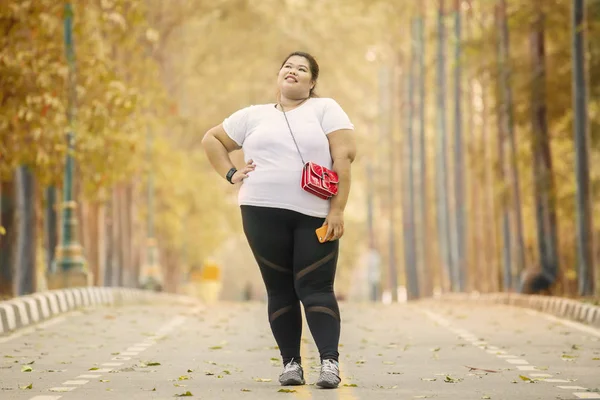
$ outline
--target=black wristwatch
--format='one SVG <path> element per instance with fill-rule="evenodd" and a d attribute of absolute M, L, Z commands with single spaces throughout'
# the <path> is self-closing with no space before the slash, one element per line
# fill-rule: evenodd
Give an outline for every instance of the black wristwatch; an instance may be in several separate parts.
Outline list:
<path fill-rule="evenodd" d="M 227 172 L 226 177 L 227 181 L 233 184 L 232 179 L 233 175 L 237 172 L 237 169 L 234 167 L 233 167 Z"/>

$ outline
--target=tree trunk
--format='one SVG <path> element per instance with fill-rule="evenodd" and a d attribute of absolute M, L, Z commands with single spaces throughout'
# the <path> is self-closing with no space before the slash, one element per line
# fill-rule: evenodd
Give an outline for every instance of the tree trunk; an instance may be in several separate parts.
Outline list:
<path fill-rule="evenodd" d="M 85 231 L 86 241 L 86 261 L 87 259 L 89 273 L 93 274 L 93 282 L 96 286 L 100 285 L 101 276 L 99 274 L 100 269 L 99 266 L 100 244 L 99 228 L 100 226 L 99 213 L 100 205 L 96 202 L 89 202 L 86 207 L 86 227 Z"/>
<path fill-rule="evenodd" d="M 546 97 L 545 88 L 546 74 L 545 67 L 544 16 L 541 6 L 541 0 L 537 0 L 536 14 L 532 26 L 530 38 L 532 61 L 532 128 L 533 133 L 532 146 L 534 181 L 534 193 L 536 208 L 539 259 L 541 264 L 541 271 L 534 274 L 529 274 L 523 283 L 523 292 L 528 293 L 535 293 L 547 289 L 556 281 L 559 268 L 556 208 L 550 140 L 548 135 Z"/>
<path fill-rule="evenodd" d="M 578 288 L 580 296 L 590 296 L 594 294 L 594 272 L 593 231 L 589 163 L 589 146 L 590 148 L 586 84 L 585 51 L 585 8 L 583 0 L 574 0 L 573 5 L 572 23 L 573 61 L 573 91 L 574 129 L 576 156 L 577 208 L 577 239 L 578 261 Z"/>
<path fill-rule="evenodd" d="M 455 243 L 454 247 L 456 265 L 455 278 L 458 285 L 457 290 L 462 291 L 466 290 L 467 268 L 467 262 L 465 254 L 465 237 L 467 229 L 465 209 L 464 180 L 464 151 L 462 117 L 462 49 L 461 45 L 462 37 L 462 21 L 461 0 L 454 0 L 454 102 L 454 183 L 455 211 L 454 215 L 455 221 Z"/>
<path fill-rule="evenodd" d="M 502 114 L 502 126 L 504 133 L 503 137 L 508 138 L 509 144 L 509 157 L 507 158 L 510 181 L 510 185 L 512 197 L 511 212 L 513 225 L 514 241 L 514 260 L 511 279 L 512 285 L 512 289 L 516 289 L 516 285 L 518 281 L 518 277 L 523 271 L 526 266 L 522 218 L 520 181 L 517 160 L 517 151 L 513 113 L 512 86 L 511 79 L 509 33 L 506 11 L 506 0 L 500 0 L 498 7 L 499 56 L 500 82 L 502 102 L 501 112 Z"/>
<path fill-rule="evenodd" d="M 17 195 L 18 224 L 17 247 L 15 262 L 15 272 L 14 291 L 16 296 L 21 296 L 35 292 L 36 288 L 36 259 L 37 245 L 36 241 L 37 237 L 36 220 L 36 189 L 35 178 L 29 167 L 22 166 L 17 169 L 17 183 L 16 187 Z"/>
<path fill-rule="evenodd" d="M 445 55 L 445 45 L 444 0 L 440 0 L 438 12 L 438 48 L 437 71 L 437 120 L 438 124 L 437 135 L 436 168 L 437 197 L 438 201 L 438 229 L 441 254 L 440 266 L 445 267 L 445 274 L 449 283 L 450 289 L 454 289 L 456 284 L 453 280 L 453 267 L 451 245 L 452 243 L 449 222 L 449 201 L 448 197 L 447 158 L 446 102 Z"/>
<path fill-rule="evenodd" d="M 418 242 L 421 264 L 421 289 L 423 297 L 428 297 L 432 295 L 433 291 L 433 271 L 431 267 L 431 256 L 428 250 L 428 245 L 427 241 L 429 230 L 428 190 L 427 189 L 427 156 L 426 117 L 425 113 L 426 101 L 426 76 L 425 53 L 425 42 L 426 0 L 420 0 L 420 15 L 418 19 L 418 42 L 419 84 L 418 90 L 419 106 L 418 116 L 419 126 L 419 182 L 420 228 Z"/>
<path fill-rule="evenodd" d="M 498 241 L 497 234 L 498 230 L 495 212 L 496 208 L 496 203 L 494 191 L 495 184 L 494 173 L 494 160 L 492 154 L 493 142 L 489 128 L 489 113 L 491 109 L 489 106 L 490 93 L 486 88 L 490 86 L 491 80 L 488 76 L 483 80 L 482 89 L 482 119 L 481 132 L 484 149 L 484 178 L 485 182 L 483 195 L 485 207 L 484 208 L 486 231 L 484 236 L 485 250 L 488 255 L 488 259 L 492 266 L 488 270 L 488 291 L 499 291 L 499 277 L 500 273 L 498 259 Z"/>
<path fill-rule="evenodd" d="M 52 186 L 46 187 L 46 202 L 44 223 L 46 240 L 46 269 L 49 273 L 52 269 L 52 264 L 54 260 L 59 238 L 58 231 L 59 220 L 57 210 L 57 192 L 56 187 Z"/>
<path fill-rule="evenodd" d="M 105 213 L 104 240 L 105 244 L 104 268 L 104 272 L 103 276 L 104 286 L 114 286 L 114 279 L 116 267 L 115 268 L 114 229 L 115 220 L 114 211 L 115 206 L 113 195 L 112 197 L 112 190 L 106 202 Z"/>
<path fill-rule="evenodd" d="M 406 173 L 403 180 L 405 189 L 402 197 L 403 209 L 404 240 L 405 246 L 404 250 L 405 256 L 405 275 L 408 301 L 419 299 L 419 284 L 417 274 L 418 268 L 417 266 L 418 260 L 416 256 L 416 241 L 415 196 L 414 149 L 414 132 L 413 128 L 414 106 L 414 85 L 416 74 L 416 53 L 414 48 L 416 25 L 416 20 L 411 20 L 411 52 L 408 58 L 409 67 L 406 76 L 406 99 L 405 103 L 406 141 L 402 141 L 403 147 L 407 155 L 401 164 L 404 168 Z"/>
<path fill-rule="evenodd" d="M 16 209 L 15 182 L 14 181 L 4 181 L 0 182 L 0 207 L 1 211 L 0 218 L 0 225 L 4 228 L 5 234 L 0 236 L 0 299 L 13 297 L 13 286 L 15 251 L 17 233 L 16 218 Z"/>
<path fill-rule="evenodd" d="M 509 193 L 510 187 L 508 180 L 509 172 L 508 160 L 507 156 L 508 150 L 508 133 L 506 129 L 508 119 L 505 113 L 506 109 L 502 109 L 498 114 L 497 118 L 498 128 L 498 173 L 500 184 L 500 207 L 502 222 L 502 239 L 503 281 L 503 289 L 510 292 L 513 287 L 513 278 L 514 250 L 511 226 Z M 497 34 L 497 55 L 498 75 L 503 78 L 504 74 L 505 65 L 502 58 L 502 17 L 500 12 L 500 8 L 497 4 L 495 11 L 495 19 Z M 498 89 L 497 104 L 502 105 L 503 83 L 501 79 L 497 81 Z"/>
<path fill-rule="evenodd" d="M 113 191 L 114 205 L 113 210 L 114 214 L 113 233 L 114 244 L 116 265 L 117 268 L 115 285 L 120 287 L 123 285 L 124 271 L 125 267 L 124 262 L 123 239 L 123 195 L 122 197 L 123 192 L 122 185 L 120 184 L 115 187 Z"/>

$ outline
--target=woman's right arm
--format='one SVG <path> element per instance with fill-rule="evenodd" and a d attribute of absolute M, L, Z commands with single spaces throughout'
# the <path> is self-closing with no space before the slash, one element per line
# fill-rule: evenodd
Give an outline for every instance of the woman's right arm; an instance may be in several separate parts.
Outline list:
<path fill-rule="evenodd" d="M 209 161 L 218 174 L 224 178 L 229 170 L 235 166 L 229 156 L 230 152 L 241 148 L 238 144 L 227 135 L 221 123 L 206 132 L 201 142 Z M 254 165 L 251 159 L 243 169 L 236 172 L 232 178 L 232 182 L 236 183 L 247 177 L 247 173 L 254 169 Z"/>

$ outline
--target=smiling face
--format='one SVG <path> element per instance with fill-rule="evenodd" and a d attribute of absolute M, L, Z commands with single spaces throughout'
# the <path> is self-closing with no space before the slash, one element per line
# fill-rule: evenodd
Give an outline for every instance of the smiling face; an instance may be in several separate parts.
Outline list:
<path fill-rule="evenodd" d="M 311 90 L 315 85 L 311 71 L 311 65 L 309 60 L 304 57 L 296 55 L 294 55 L 286 60 L 279 72 L 278 77 L 278 86 L 282 95 L 289 99 L 303 99 L 309 97 Z"/>

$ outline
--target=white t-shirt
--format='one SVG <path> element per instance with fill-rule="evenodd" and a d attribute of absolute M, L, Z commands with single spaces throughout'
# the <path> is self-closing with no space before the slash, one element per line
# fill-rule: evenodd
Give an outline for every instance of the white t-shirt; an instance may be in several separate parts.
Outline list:
<path fill-rule="evenodd" d="M 252 159 L 257 167 L 242 183 L 238 197 L 238 204 L 288 209 L 316 217 L 325 217 L 329 211 L 330 201 L 321 199 L 303 190 L 300 185 L 303 163 L 288 128 L 283 112 L 276 108 L 274 103 L 259 105 L 254 105 L 238 110 L 223 121 L 223 128 L 230 138 L 243 148 L 246 160 Z M 310 98 L 295 109 L 285 112 L 290 126 L 305 162 L 312 161 L 328 168 L 332 168 L 332 162 L 327 134 L 340 129 L 355 129 L 347 115 L 336 101 L 330 98 Z"/>

